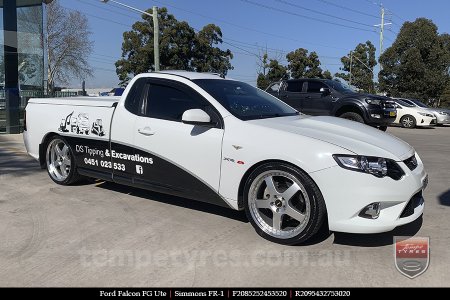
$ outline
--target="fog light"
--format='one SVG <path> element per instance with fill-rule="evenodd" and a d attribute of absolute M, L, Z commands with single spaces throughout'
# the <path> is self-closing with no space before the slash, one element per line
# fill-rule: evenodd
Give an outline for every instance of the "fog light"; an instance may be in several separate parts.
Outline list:
<path fill-rule="evenodd" d="M 359 216 L 365 218 L 373 219 L 377 219 L 379 215 L 380 211 L 380 203 L 378 202 L 374 203 L 372 203 L 368 205 L 360 212 Z"/>
<path fill-rule="evenodd" d="M 371 114 L 371 117 L 374 118 L 380 119 L 381 117 L 381 115 L 377 114 Z"/>

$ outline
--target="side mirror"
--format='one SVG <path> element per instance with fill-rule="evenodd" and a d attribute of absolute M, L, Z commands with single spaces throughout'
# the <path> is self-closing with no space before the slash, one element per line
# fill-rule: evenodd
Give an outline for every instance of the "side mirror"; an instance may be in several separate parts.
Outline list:
<path fill-rule="evenodd" d="M 320 88 L 319 92 L 320 90 L 320 94 L 321 92 L 323 95 L 327 95 L 331 94 L 331 92 L 329 88 Z"/>
<path fill-rule="evenodd" d="M 400 105 L 396 104 L 395 108 L 396 106 L 396 109 L 402 109 L 402 107 Z"/>
<path fill-rule="evenodd" d="M 204 111 L 200 109 L 192 109 L 185 111 L 182 116 L 182 122 L 186 124 L 195 125 L 213 125 L 213 123 L 211 123 L 211 117 Z"/>

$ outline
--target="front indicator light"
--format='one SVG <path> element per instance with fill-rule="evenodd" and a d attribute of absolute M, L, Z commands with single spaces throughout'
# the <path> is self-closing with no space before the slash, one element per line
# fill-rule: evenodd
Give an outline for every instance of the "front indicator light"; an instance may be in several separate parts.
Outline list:
<path fill-rule="evenodd" d="M 389 159 L 377 157 L 364 156 L 342 155 L 333 155 L 334 159 L 335 159 L 339 166 L 346 169 L 370 174 L 381 178 L 386 176 L 390 177 L 395 180 L 399 180 L 405 174 L 398 164 L 394 161 Z"/>

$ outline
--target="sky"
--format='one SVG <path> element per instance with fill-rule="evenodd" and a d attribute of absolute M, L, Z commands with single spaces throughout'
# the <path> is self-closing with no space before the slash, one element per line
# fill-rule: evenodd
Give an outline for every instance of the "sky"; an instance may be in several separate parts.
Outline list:
<path fill-rule="evenodd" d="M 378 59 L 380 35 L 378 27 L 373 26 L 381 23 L 381 3 L 376 0 L 188 0 L 117 0 L 120 2 L 144 10 L 153 6 L 164 7 L 180 21 L 187 21 L 191 27 L 198 29 L 213 22 L 222 29 L 224 43 L 219 47 L 232 50 L 234 57 L 231 62 L 234 69 L 229 71 L 228 76 L 255 85 L 258 70 L 257 55 L 267 50 L 270 57 L 276 58 L 286 65 L 285 54 L 298 48 L 304 48 L 318 53 L 322 69 L 328 70 L 333 74 L 341 68 L 340 57 L 346 55 L 359 43 L 369 40 L 376 46 Z M 103 3 L 99 0 L 60 0 L 61 5 L 69 9 L 78 10 L 88 17 L 94 49 L 90 59 L 94 72 L 93 77 L 86 80 L 86 88 L 109 88 L 116 87 L 119 81 L 115 71 L 114 62 L 120 58 L 124 31 L 130 30 L 133 23 L 141 19 L 141 15 L 111 2 Z M 450 0 L 384 0 L 382 4 L 385 9 L 385 23 L 393 23 L 385 27 L 384 49 L 390 46 L 395 39 L 404 21 L 413 21 L 419 17 L 429 18 L 437 25 L 440 33 L 450 32 L 450 19 L 448 15 L 450 8 Z M 79 88 L 82 84 L 77 80 L 70 82 L 70 87 Z"/>

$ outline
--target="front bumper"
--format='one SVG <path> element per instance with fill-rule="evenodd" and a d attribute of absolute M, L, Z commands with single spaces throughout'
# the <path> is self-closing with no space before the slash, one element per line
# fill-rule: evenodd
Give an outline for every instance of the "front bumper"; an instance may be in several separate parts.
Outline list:
<path fill-rule="evenodd" d="M 435 126 L 437 122 L 437 120 L 436 118 L 432 118 L 427 116 L 421 116 L 420 118 L 416 120 L 416 126 L 420 127 L 427 126 Z"/>
<path fill-rule="evenodd" d="M 436 123 L 439 124 L 450 124 L 450 115 L 446 115 L 436 114 Z"/>
<path fill-rule="evenodd" d="M 388 125 L 395 121 L 396 117 L 397 117 L 397 113 L 396 109 L 388 108 L 382 108 L 379 107 L 375 108 L 369 108 L 368 111 L 368 123 L 372 124 L 373 125 Z"/>
<path fill-rule="evenodd" d="M 347 170 L 337 166 L 309 174 L 318 185 L 324 197 L 327 209 L 329 225 L 331 231 L 354 233 L 377 233 L 391 231 L 396 227 L 412 222 L 422 215 L 424 208 L 424 202 L 422 196 L 422 191 L 427 185 L 427 175 L 419 158 L 416 153 L 418 165 L 412 172 L 403 161 L 398 163 L 406 174 L 399 180 L 394 180 L 388 177 L 378 178 L 373 175 Z M 380 213 L 377 219 L 370 219 L 360 216 L 361 211 L 370 204 L 380 202 Z"/>

